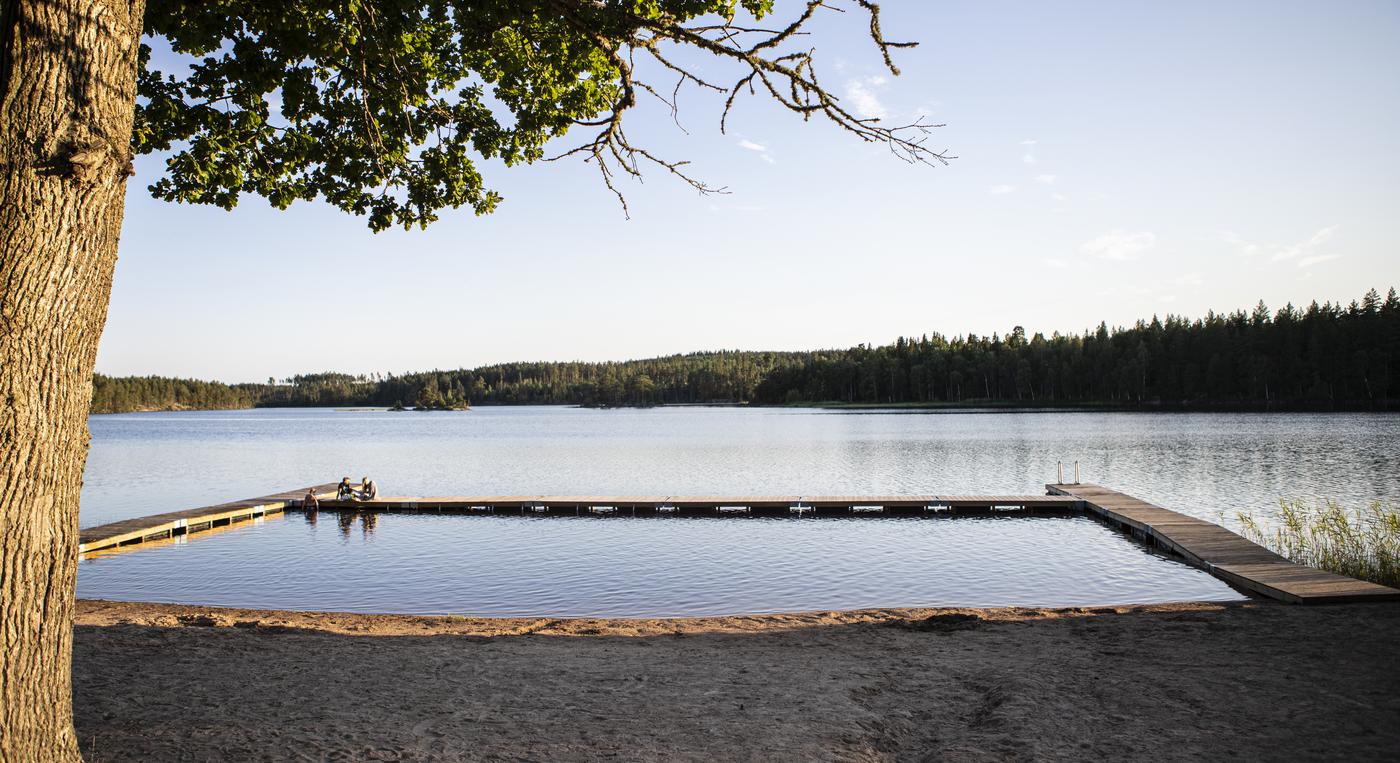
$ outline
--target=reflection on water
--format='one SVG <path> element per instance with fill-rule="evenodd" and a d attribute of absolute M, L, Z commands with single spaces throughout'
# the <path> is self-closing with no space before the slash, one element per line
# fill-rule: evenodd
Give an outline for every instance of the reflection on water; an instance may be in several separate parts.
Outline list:
<path fill-rule="evenodd" d="M 373 535 L 379 519 L 378 512 L 368 511 L 336 510 L 331 512 L 336 514 L 338 527 L 342 537 L 349 538 L 356 524 L 360 526 L 361 536 L 367 539 Z M 309 511 L 304 514 L 307 525 L 313 527 L 317 525 L 320 511 Z"/>
<path fill-rule="evenodd" d="M 1270 512 L 1280 497 L 1330 496 L 1352 505 L 1379 498 L 1400 504 L 1400 414 L 857 413 L 794 409 L 680 408 L 605 411 L 550 407 L 510 408 L 485 407 L 469 412 L 416 415 L 319 409 L 132 414 L 92 417 L 93 442 L 83 489 L 82 526 L 249 497 L 366 473 L 374 476 L 385 494 L 735 494 L 850 495 L 931 493 L 962 494 L 1038 493 L 1054 477 L 1056 461 L 1082 461 L 1085 481 L 1098 481 L 1147 500 L 1215 522 L 1241 509 Z"/>
<path fill-rule="evenodd" d="M 290 514 L 235 531 L 119 554 L 92 556 L 79 565 L 78 595 L 84 597 L 262 608 L 496 616 L 561 616 L 659 617 L 907 606 L 1076 606 L 1192 600 L 1236 600 L 1240 594 L 1201 571 L 1161 558 L 1087 518 L 719 518 L 466 517 L 321 510 L 320 515 L 335 524 Z"/>

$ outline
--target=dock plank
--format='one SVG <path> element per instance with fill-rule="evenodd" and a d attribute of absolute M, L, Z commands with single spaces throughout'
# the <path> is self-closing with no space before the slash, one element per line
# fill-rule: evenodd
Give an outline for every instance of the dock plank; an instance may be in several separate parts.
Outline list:
<path fill-rule="evenodd" d="M 1169 510 L 1102 486 L 1090 484 L 1049 484 L 1046 491 L 1054 495 L 1072 497 L 1084 503 L 1086 510 L 1133 529 L 1181 556 L 1190 563 L 1243 590 L 1291 603 L 1303 604 L 1390 600 L 1400 600 L 1400 590 L 1297 564 L 1217 524 Z"/>

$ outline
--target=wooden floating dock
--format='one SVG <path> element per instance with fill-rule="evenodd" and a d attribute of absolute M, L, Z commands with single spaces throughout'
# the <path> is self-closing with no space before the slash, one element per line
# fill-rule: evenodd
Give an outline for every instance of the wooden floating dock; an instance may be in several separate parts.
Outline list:
<path fill-rule="evenodd" d="M 319 496 L 334 497 L 338 483 L 329 483 L 280 493 L 211 506 L 159 514 L 116 522 L 79 530 L 79 554 L 191 533 L 284 511 L 287 507 L 298 506 L 308 491 L 313 491 Z"/>
<path fill-rule="evenodd" d="M 1295 563 L 1219 525 L 1157 506 L 1102 486 L 1090 484 L 1048 484 L 1048 493 L 1082 500 L 1084 509 L 1110 524 L 1129 531 L 1136 538 L 1169 551 L 1189 563 L 1242 590 L 1291 603 L 1303 604 L 1390 600 L 1400 600 L 1400 590 L 1355 579 Z"/>
<path fill-rule="evenodd" d="M 336 482 L 251 499 L 121 521 L 81 530 L 79 554 L 175 537 L 298 508 L 308 491 L 316 493 L 321 507 L 330 511 L 583 516 L 913 516 L 1014 514 L 1042 516 L 1086 513 L 1172 554 L 1243 591 L 1292 603 L 1318 603 L 1400 600 L 1399 590 L 1296 564 L 1216 524 L 1160 507 L 1094 484 L 1048 484 L 1047 495 L 768 496 L 492 496 L 383 497 L 367 501 L 335 501 Z"/>

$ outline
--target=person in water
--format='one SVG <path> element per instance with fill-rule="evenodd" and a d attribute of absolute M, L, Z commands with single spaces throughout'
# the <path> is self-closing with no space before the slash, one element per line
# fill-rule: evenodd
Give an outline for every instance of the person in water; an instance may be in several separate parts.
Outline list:
<path fill-rule="evenodd" d="M 301 506 L 304 510 L 313 511 L 317 511 L 319 508 L 319 500 L 314 490 L 308 490 L 306 496 L 302 499 Z"/>
<path fill-rule="evenodd" d="M 377 497 L 377 485 L 367 476 L 363 476 L 358 498 L 361 500 L 372 500 Z"/>
<path fill-rule="evenodd" d="M 351 484 L 348 476 L 342 478 L 337 488 L 336 500 L 354 499 L 355 495 L 355 491 Z"/>

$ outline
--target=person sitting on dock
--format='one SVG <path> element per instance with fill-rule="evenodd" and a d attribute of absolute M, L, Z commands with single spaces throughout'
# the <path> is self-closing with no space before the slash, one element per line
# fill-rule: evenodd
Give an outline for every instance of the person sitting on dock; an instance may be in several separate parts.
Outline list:
<path fill-rule="evenodd" d="M 337 501 L 355 498 L 355 491 L 351 484 L 348 476 L 342 478 L 337 488 L 336 497 Z"/>
<path fill-rule="evenodd" d="M 311 511 L 315 511 L 319 510 L 319 500 L 314 490 L 309 488 L 307 493 L 300 503 L 303 510 Z"/>
<path fill-rule="evenodd" d="M 377 497 L 377 485 L 367 475 L 362 478 L 361 488 L 358 493 L 357 500 L 372 500 Z"/>

